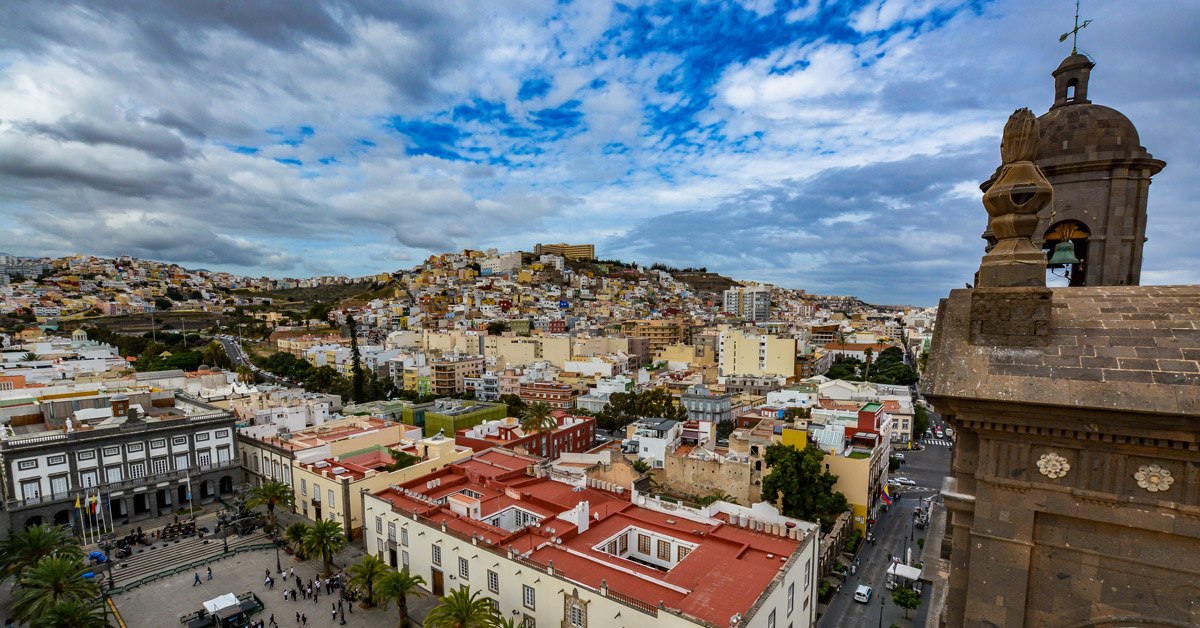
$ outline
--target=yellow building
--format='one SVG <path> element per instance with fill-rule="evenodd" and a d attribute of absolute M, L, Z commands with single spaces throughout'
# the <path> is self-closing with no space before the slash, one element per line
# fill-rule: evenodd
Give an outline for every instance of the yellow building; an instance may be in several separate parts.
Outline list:
<path fill-rule="evenodd" d="M 715 364 L 716 360 L 711 350 L 706 347 L 679 343 L 665 346 L 653 355 L 655 361 L 679 362 L 687 364 L 697 368 L 703 368 Z"/>
<path fill-rule="evenodd" d="M 558 255 L 570 260 L 591 260 L 595 259 L 595 249 L 594 244 L 579 244 L 575 245 L 563 243 L 556 244 L 536 244 L 534 251 L 535 255 Z"/>
<path fill-rule="evenodd" d="M 781 376 L 795 378 L 796 344 L 795 338 L 785 338 L 767 334 L 750 334 L 743 330 L 723 326 L 719 327 L 718 354 L 719 371 L 722 376 Z"/>
<path fill-rule="evenodd" d="M 326 519 L 342 523 L 347 537 L 352 539 L 362 535 L 361 491 L 375 492 L 438 470 L 450 464 L 470 457 L 473 452 L 470 448 L 456 446 L 452 438 L 439 435 L 418 440 L 398 439 L 389 444 L 355 440 L 336 443 L 329 456 L 301 462 L 299 458 L 293 463 L 292 478 L 299 513 L 311 520 Z M 402 453 L 411 464 L 394 472 L 387 469 L 398 461 L 393 452 Z M 358 446 L 355 450 L 336 452 Z"/>

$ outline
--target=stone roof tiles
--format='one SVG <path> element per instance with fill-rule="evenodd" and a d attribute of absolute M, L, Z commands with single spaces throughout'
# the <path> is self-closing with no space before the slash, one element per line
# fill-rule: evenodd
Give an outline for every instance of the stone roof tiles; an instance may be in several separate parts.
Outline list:
<path fill-rule="evenodd" d="M 1200 414 L 1200 286 L 1106 286 L 1053 289 L 1048 339 L 1044 346 L 986 346 L 970 344 L 971 290 L 956 290 L 941 304 L 944 311 L 932 349 L 939 359 L 931 360 L 925 386 L 930 395 L 1028 403 L 1081 406 L 1171 414 Z"/>

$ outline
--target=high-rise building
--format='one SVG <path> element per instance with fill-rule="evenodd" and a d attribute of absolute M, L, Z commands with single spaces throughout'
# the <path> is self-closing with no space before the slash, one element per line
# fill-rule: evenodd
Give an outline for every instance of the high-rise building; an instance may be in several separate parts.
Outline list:
<path fill-rule="evenodd" d="M 559 243 L 557 244 L 536 244 L 534 251 L 535 255 L 558 255 L 570 260 L 590 260 L 595 259 L 595 249 L 594 244 L 573 244 Z"/>
<path fill-rule="evenodd" d="M 756 322 L 766 321 L 770 318 L 771 296 L 769 287 L 761 285 L 743 287 L 735 286 L 723 292 L 723 309 L 727 312 L 736 314 L 743 319 Z"/>

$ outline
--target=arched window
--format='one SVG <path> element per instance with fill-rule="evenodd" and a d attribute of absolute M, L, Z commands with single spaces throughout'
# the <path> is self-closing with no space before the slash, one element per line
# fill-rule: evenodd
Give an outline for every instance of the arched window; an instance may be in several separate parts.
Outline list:
<path fill-rule="evenodd" d="M 1073 78 L 1068 81 L 1066 88 L 1066 100 L 1070 102 L 1075 99 L 1076 90 L 1078 83 L 1078 79 Z"/>

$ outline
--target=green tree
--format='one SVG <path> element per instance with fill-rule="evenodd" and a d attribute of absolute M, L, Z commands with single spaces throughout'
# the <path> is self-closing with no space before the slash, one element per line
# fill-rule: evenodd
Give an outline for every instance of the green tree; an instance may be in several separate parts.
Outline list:
<path fill-rule="evenodd" d="M 278 527 L 275 512 L 276 506 L 283 506 L 289 508 L 293 507 L 295 502 L 295 495 L 293 490 L 289 485 L 273 481 L 252 488 L 249 493 L 249 498 L 246 503 L 246 508 L 255 508 L 259 506 L 266 506 L 272 528 Z"/>
<path fill-rule="evenodd" d="M 25 362 L 29 362 L 36 361 L 40 360 L 40 356 L 33 352 L 27 352 L 21 356 L 21 361 Z"/>
<path fill-rule="evenodd" d="M 724 501 L 730 503 L 737 504 L 736 499 L 731 496 L 727 493 L 721 490 L 717 490 L 697 500 L 697 504 L 701 506 L 707 506 L 719 501 Z"/>
<path fill-rule="evenodd" d="M 552 416 L 550 407 L 542 402 L 535 402 L 528 406 L 525 414 L 520 421 L 520 427 L 524 433 L 538 433 L 545 444 L 544 448 L 547 458 L 554 460 L 554 453 L 552 449 L 552 439 L 548 436 L 557 425 L 557 420 Z"/>
<path fill-rule="evenodd" d="M 205 345 L 201 352 L 204 362 L 210 366 L 222 368 L 228 368 L 232 363 L 223 346 L 219 341 L 212 341 Z"/>
<path fill-rule="evenodd" d="M 648 391 L 628 393 L 614 393 L 608 398 L 608 403 L 597 415 L 597 423 L 601 428 L 612 431 L 621 430 L 627 425 L 643 418 L 660 418 L 678 420 L 686 420 L 686 409 L 675 405 L 672 395 L 666 389 L 654 389 Z"/>
<path fill-rule="evenodd" d="M 421 458 L 419 457 L 399 450 L 389 449 L 389 453 L 394 461 L 384 467 L 388 472 L 392 472 L 407 468 L 421 462 Z"/>
<path fill-rule="evenodd" d="M 384 575 L 390 571 L 386 563 L 374 555 L 369 554 L 347 568 L 349 576 L 348 584 L 366 590 L 366 597 L 365 601 L 368 606 L 373 606 L 375 602 L 375 588 Z"/>
<path fill-rule="evenodd" d="M 44 614 L 38 617 L 31 623 L 30 628 L 109 628 L 110 626 L 102 607 L 103 602 L 63 601 L 54 605 Z"/>
<path fill-rule="evenodd" d="M 24 571 L 46 557 L 56 555 L 67 556 L 76 560 L 82 560 L 82 551 L 79 545 L 79 539 L 73 535 L 67 527 L 43 524 L 28 527 L 14 533 L 8 538 L 0 542 L 0 582 L 11 576 L 19 578 Z"/>
<path fill-rule="evenodd" d="M 892 598 L 894 603 L 905 610 L 905 618 L 908 619 L 910 611 L 916 609 L 920 604 L 921 600 L 919 594 L 907 587 L 899 587 L 894 592 Z"/>
<path fill-rule="evenodd" d="M 808 521 L 819 521 L 824 531 L 828 532 L 839 515 L 849 509 L 849 505 L 843 493 L 832 490 L 838 479 L 823 468 L 824 451 L 811 444 L 803 450 L 777 442 L 767 447 L 764 453 L 764 461 L 771 472 L 762 482 L 762 500 L 772 504 L 782 497 L 782 511 L 784 515 Z"/>
<path fill-rule="evenodd" d="M 307 527 L 301 542 L 304 552 L 308 556 L 319 556 L 323 562 L 323 574 L 326 578 L 330 577 L 332 560 L 333 556 L 344 548 L 347 542 L 342 526 L 336 521 L 322 519 L 315 522 Z"/>
<path fill-rule="evenodd" d="M 364 400 L 363 396 L 364 388 L 363 374 L 361 362 L 361 356 L 358 343 L 358 331 L 356 322 L 352 314 L 347 317 L 347 323 L 349 330 L 351 345 L 352 369 L 352 391 L 354 403 L 362 403 Z"/>
<path fill-rule="evenodd" d="M 304 561 L 306 555 L 303 550 L 303 545 L 305 536 L 308 529 L 308 525 L 302 522 L 296 522 L 287 527 L 284 533 L 284 540 L 293 547 L 297 557 Z"/>
<path fill-rule="evenodd" d="M 491 628 L 499 618 L 498 613 L 487 598 L 481 596 L 480 592 L 471 592 L 470 588 L 465 586 L 453 590 L 441 598 L 439 605 L 432 610 L 426 618 L 424 625 L 428 628 Z"/>
<path fill-rule="evenodd" d="M 53 607 L 62 602 L 83 602 L 92 600 L 100 594 L 94 580 L 84 579 L 83 575 L 91 569 L 82 562 L 79 557 L 66 555 L 52 555 L 45 557 L 23 572 L 18 582 L 19 587 L 14 594 L 11 609 L 12 617 L 19 622 L 30 623 L 48 613 Z"/>
<path fill-rule="evenodd" d="M 424 596 L 425 592 L 418 588 L 426 584 L 422 576 L 413 576 L 406 567 L 403 571 L 389 571 L 382 576 L 377 585 L 377 589 L 383 610 L 386 610 L 390 602 L 394 600 L 396 602 L 400 617 L 399 628 L 405 628 L 408 624 L 408 614 L 407 597 L 412 596 Z"/>
<path fill-rule="evenodd" d="M 527 405 L 525 401 L 515 394 L 506 394 L 500 396 L 499 401 L 507 406 L 508 417 L 520 417 L 524 416 Z"/>
<path fill-rule="evenodd" d="M 930 423 L 928 413 L 924 406 L 918 401 L 914 406 L 913 435 L 914 439 L 919 437 L 924 434 L 929 427 Z"/>
<path fill-rule="evenodd" d="M 872 362 L 873 350 L 870 346 L 864 349 L 865 361 L 864 373 L 863 377 L 864 381 L 870 381 L 870 370 Z"/>

